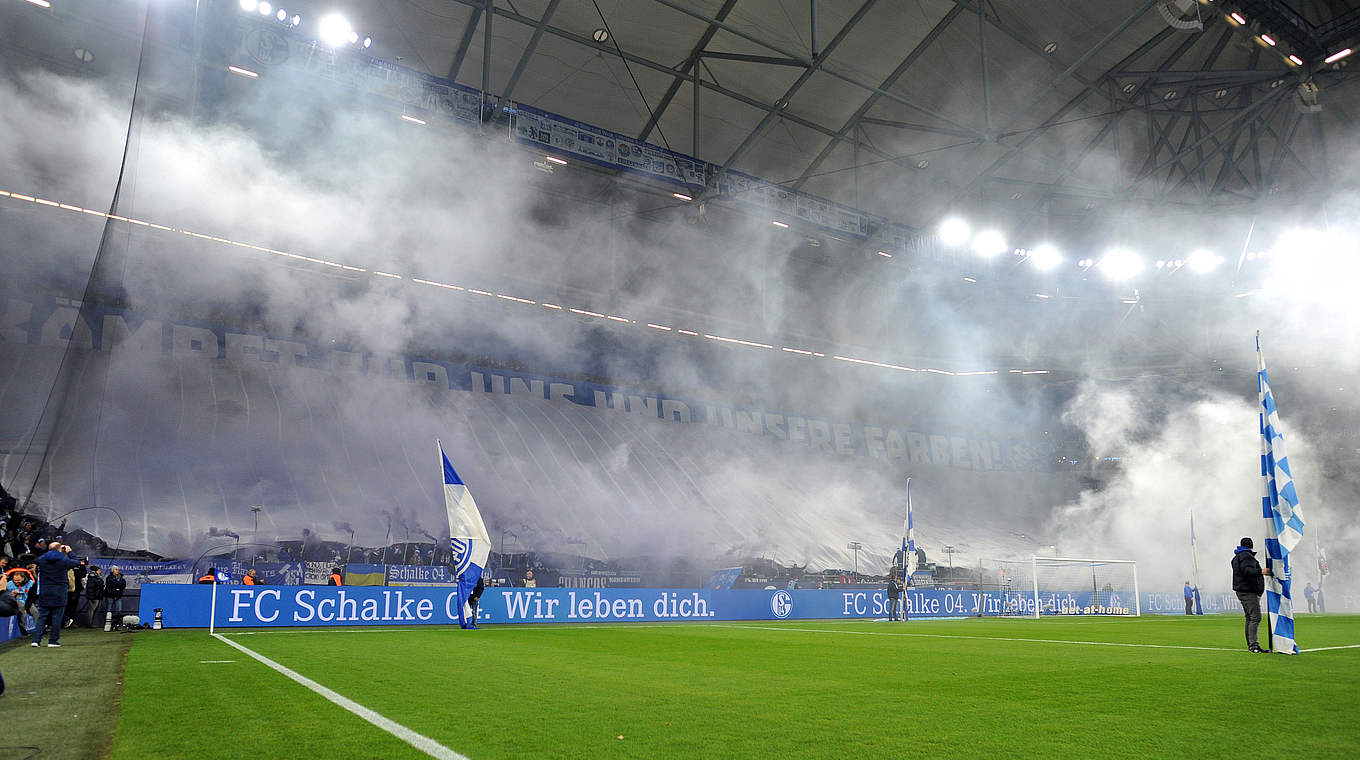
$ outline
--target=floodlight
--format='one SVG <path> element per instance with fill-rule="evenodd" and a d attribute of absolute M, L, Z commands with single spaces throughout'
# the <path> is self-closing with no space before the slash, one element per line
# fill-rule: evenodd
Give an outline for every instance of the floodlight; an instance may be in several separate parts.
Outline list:
<path fill-rule="evenodd" d="M 1008 246 L 1003 236 L 999 231 L 992 229 L 980 231 L 973 239 L 972 246 L 974 252 L 981 256 L 990 258 L 1005 251 Z"/>
<path fill-rule="evenodd" d="M 283 22 L 287 21 L 288 15 L 286 9 L 280 8 L 276 13 L 276 17 L 278 21 Z"/>
<path fill-rule="evenodd" d="M 1232 12 L 1228 14 L 1230 19 L 1234 21 L 1239 25 L 1244 25 L 1247 23 L 1245 17 L 1236 12 Z"/>
<path fill-rule="evenodd" d="M 1155 263 L 1155 267 L 1158 269 L 1162 269 L 1166 266 L 1166 261 L 1158 259 Z"/>
<path fill-rule="evenodd" d="M 325 43 L 333 47 L 342 45 L 355 34 L 349 22 L 343 17 L 337 14 L 332 14 L 322 18 L 318 26 L 321 38 Z"/>
<path fill-rule="evenodd" d="M 1298 55 L 1291 54 L 1286 58 L 1295 65 L 1300 66 L 1304 64 L 1304 61 Z"/>
<path fill-rule="evenodd" d="M 1037 269 L 1044 270 L 1049 270 L 1059 265 L 1063 259 L 1060 253 L 1055 246 L 1048 244 L 1042 244 L 1033 250 L 1030 256 L 1031 262 Z"/>
<path fill-rule="evenodd" d="M 295 14 L 291 17 L 290 22 L 291 26 L 296 27 L 300 25 L 301 19 L 300 15 Z"/>
<path fill-rule="evenodd" d="M 271 2 L 263 1 L 258 3 L 257 9 L 262 16 L 269 16 L 273 14 L 273 8 Z"/>
<path fill-rule="evenodd" d="M 1191 253 L 1186 260 L 1188 266 L 1193 272 L 1200 273 L 1206 273 L 1216 268 L 1223 258 L 1218 256 L 1211 251 L 1204 249 L 1198 249 Z"/>
<path fill-rule="evenodd" d="M 1122 248 L 1115 248 L 1107 252 L 1099 262 L 1100 268 L 1106 277 L 1112 280 L 1121 281 L 1130 279 L 1141 271 L 1143 264 L 1141 257 L 1136 253 L 1130 250 Z"/>
<path fill-rule="evenodd" d="M 1273 37 L 1268 34 L 1264 34 L 1259 35 L 1261 40 L 1266 44 L 1273 47 L 1277 45 L 1277 41 Z"/>
<path fill-rule="evenodd" d="M 240 0 L 239 3 L 241 9 L 248 12 L 256 10 L 258 5 L 258 0 Z"/>
<path fill-rule="evenodd" d="M 1325 58 L 1323 63 L 1332 64 L 1352 54 L 1352 48 L 1346 48 Z"/>
<path fill-rule="evenodd" d="M 939 235 L 941 242 L 950 247 L 956 247 L 962 245 L 970 239 L 971 231 L 966 222 L 961 219 L 954 217 L 943 221 L 939 228 Z"/>
<path fill-rule="evenodd" d="M 363 48 L 367 49 L 371 47 L 372 43 L 372 37 L 365 37 L 362 44 Z"/>
<path fill-rule="evenodd" d="M 348 41 L 352 44 L 358 43 L 359 39 L 357 32 L 350 30 L 348 37 Z"/>

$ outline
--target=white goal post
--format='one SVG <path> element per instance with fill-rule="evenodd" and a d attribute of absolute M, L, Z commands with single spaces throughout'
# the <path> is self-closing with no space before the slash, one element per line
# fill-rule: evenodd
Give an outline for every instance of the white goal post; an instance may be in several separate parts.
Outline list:
<path fill-rule="evenodd" d="M 1035 555 L 1031 561 L 1033 585 L 1034 615 L 1037 620 L 1045 610 L 1041 600 L 1040 574 L 1044 570 L 1051 570 L 1055 572 L 1045 573 L 1046 579 L 1058 574 L 1059 569 L 1066 571 L 1067 580 L 1049 581 L 1044 584 L 1050 592 L 1075 592 L 1079 590 L 1078 583 L 1084 585 L 1089 574 L 1092 596 L 1091 605 L 1100 611 L 1096 614 L 1105 614 L 1141 616 L 1141 608 L 1136 561 L 1115 559 L 1056 557 L 1042 557 Z M 1104 609 L 1121 610 L 1127 607 L 1113 604 L 1113 597 L 1129 590 L 1125 582 L 1131 578 L 1133 604 L 1130 612 L 1105 611 Z M 1115 589 L 1112 584 L 1118 582 L 1122 588 Z M 1103 600 L 1101 594 L 1107 594 Z"/>

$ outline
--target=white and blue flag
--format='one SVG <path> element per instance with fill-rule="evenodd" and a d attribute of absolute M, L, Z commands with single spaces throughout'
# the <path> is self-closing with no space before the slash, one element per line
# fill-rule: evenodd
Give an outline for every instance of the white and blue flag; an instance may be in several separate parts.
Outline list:
<path fill-rule="evenodd" d="M 918 560 L 916 550 L 911 495 L 911 478 L 908 476 L 906 485 L 907 489 L 907 509 L 902 540 L 903 564 L 903 587 L 907 586 L 917 568 Z"/>
<path fill-rule="evenodd" d="M 1203 611 L 1200 590 L 1200 556 L 1193 512 L 1190 511 L 1190 539 L 1192 570 L 1192 591 L 1194 603 L 1194 611 L 1196 615 L 1202 615 Z"/>
<path fill-rule="evenodd" d="M 1290 566 L 1290 554 L 1302 539 L 1304 520 L 1284 445 L 1280 420 L 1270 387 L 1258 332 L 1257 336 L 1259 415 L 1261 438 L 1261 471 L 1263 482 L 1262 516 L 1266 524 L 1266 565 L 1272 573 L 1265 578 L 1267 606 L 1273 651 L 1297 655 L 1292 605 Z"/>
<path fill-rule="evenodd" d="M 458 582 L 459 612 L 460 625 L 466 628 L 475 625 L 475 620 L 470 619 L 471 610 L 466 603 L 480 578 L 489 556 L 490 540 L 484 523 L 474 499 L 445 454 L 441 443 L 437 441 L 443 472 L 444 494 L 449 527 L 453 569 Z"/>

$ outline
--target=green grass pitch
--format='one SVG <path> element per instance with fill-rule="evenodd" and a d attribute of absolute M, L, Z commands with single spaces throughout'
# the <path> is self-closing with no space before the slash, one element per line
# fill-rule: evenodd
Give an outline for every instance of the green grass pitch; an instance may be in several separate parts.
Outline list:
<path fill-rule="evenodd" d="M 487 626 L 477 632 L 443 628 L 232 631 L 227 637 L 460 754 L 473 758 L 870 758 L 903 757 L 1107 758 L 1284 756 L 1354 758 L 1360 751 L 1360 647 L 1329 649 L 1292 657 L 1246 653 L 1239 616 L 1122 619 L 972 620 L 897 623 L 824 621 L 585 626 Z M 208 634 L 198 630 L 139 633 L 128 657 L 124 692 L 113 749 L 113 758 L 401 758 L 427 755 Z M 1303 617 L 1298 624 L 1304 648 L 1360 645 L 1360 616 Z"/>

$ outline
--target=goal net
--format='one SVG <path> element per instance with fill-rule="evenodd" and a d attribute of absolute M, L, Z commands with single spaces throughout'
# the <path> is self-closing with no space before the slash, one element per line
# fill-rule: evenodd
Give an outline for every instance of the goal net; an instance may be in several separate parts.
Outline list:
<path fill-rule="evenodd" d="M 1082 616 L 1137 616 L 1141 614 L 1136 563 L 1132 560 L 1044 557 L 1034 557 L 1027 561 L 995 560 L 995 587 L 979 590 L 991 599 L 982 599 L 979 613 L 1004 616 L 1039 617 L 1046 615 Z"/>

